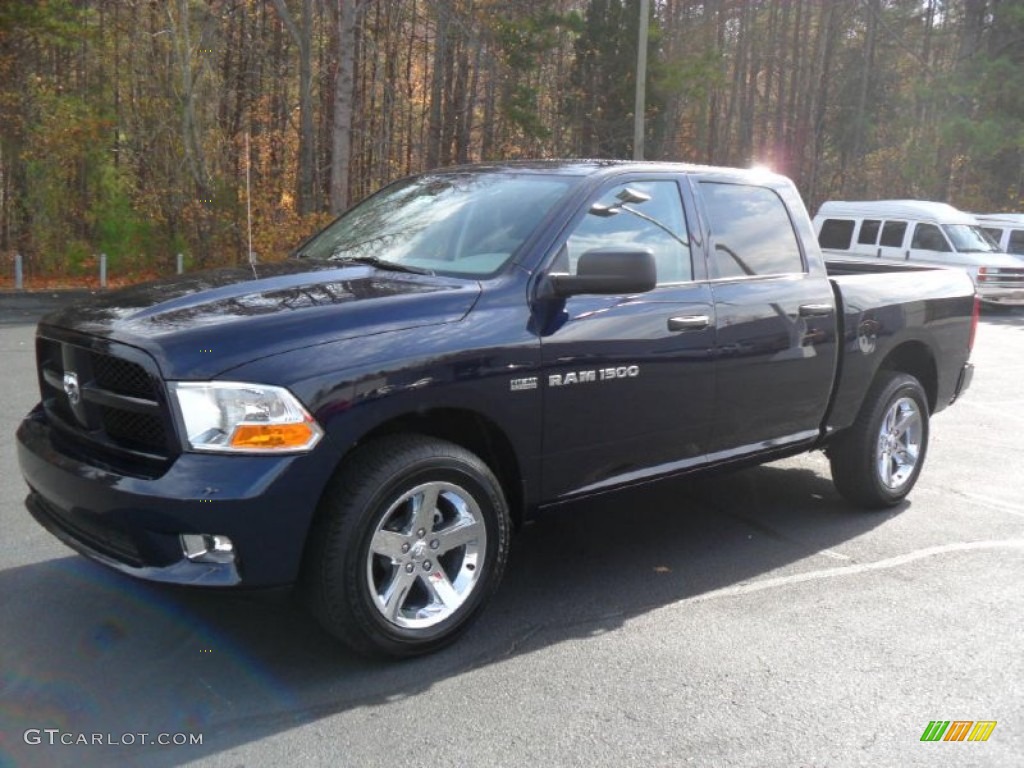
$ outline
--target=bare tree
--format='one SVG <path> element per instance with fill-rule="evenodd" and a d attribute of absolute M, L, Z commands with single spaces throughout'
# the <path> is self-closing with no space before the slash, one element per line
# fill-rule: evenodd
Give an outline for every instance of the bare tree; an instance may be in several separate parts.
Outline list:
<path fill-rule="evenodd" d="M 299 51 L 299 117 L 300 121 L 299 142 L 299 157 L 296 195 L 299 213 L 304 215 L 313 211 L 315 190 L 315 139 L 313 114 L 312 73 L 313 0 L 301 0 L 300 26 L 297 26 L 284 0 L 272 0 L 273 4 Z"/>

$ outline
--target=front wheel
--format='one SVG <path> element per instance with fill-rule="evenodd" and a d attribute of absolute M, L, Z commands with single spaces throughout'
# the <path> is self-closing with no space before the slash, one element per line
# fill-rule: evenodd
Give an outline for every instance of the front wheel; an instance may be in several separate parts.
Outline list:
<path fill-rule="evenodd" d="M 326 629 L 354 649 L 370 655 L 409 656 L 433 651 L 452 641 L 468 627 L 499 583 L 507 556 L 510 536 L 509 516 L 501 486 L 487 465 L 473 454 L 452 443 L 418 435 L 386 437 L 359 449 L 346 461 L 323 498 L 307 551 L 306 588 L 312 610 Z"/>
<path fill-rule="evenodd" d="M 843 496 L 861 506 L 874 509 L 894 506 L 906 497 L 916 483 L 925 459 L 929 434 L 929 413 L 926 395 L 920 383 L 915 377 L 900 372 L 880 371 L 855 422 L 829 446 L 828 452 L 834 484 Z"/>

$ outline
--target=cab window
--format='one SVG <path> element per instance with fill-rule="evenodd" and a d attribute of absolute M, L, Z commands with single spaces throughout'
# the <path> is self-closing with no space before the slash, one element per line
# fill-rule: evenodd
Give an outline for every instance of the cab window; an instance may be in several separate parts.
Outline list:
<path fill-rule="evenodd" d="M 841 250 L 849 250 L 851 243 L 855 222 L 851 220 L 837 219 L 828 219 L 823 222 L 818 236 L 819 244 L 822 248 Z"/>
<path fill-rule="evenodd" d="M 915 227 L 911 245 L 912 249 L 918 249 L 942 252 L 949 252 L 951 249 L 941 231 L 936 225 L 919 223 Z"/>
<path fill-rule="evenodd" d="M 903 242 L 907 226 L 907 222 L 903 221 L 886 221 L 883 227 L 879 245 L 889 247 L 901 247 Z"/>
<path fill-rule="evenodd" d="M 862 222 L 858 238 L 858 244 L 876 245 L 881 224 L 881 220 L 872 220 L 866 219 Z"/>
<path fill-rule="evenodd" d="M 724 278 L 748 276 L 802 273 L 804 268 L 798 241 L 785 205 L 776 192 L 770 188 L 747 185 L 712 182 L 701 182 L 700 186 L 710 225 L 713 248 L 712 263 L 715 277 Z"/>
<path fill-rule="evenodd" d="M 658 285 L 691 281 L 693 274 L 688 235 L 678 185 L 672 180 L 632 181 L 616 185 L 594 202 L 570 235 L 552 271 L 574 274 L 580 257 L 586 251 L 599 248 L 619 247 L 632 250 L 647 249 L 655 255 Z M 649 199 L 636 202 L 637 197 L 634 192 Z"/>

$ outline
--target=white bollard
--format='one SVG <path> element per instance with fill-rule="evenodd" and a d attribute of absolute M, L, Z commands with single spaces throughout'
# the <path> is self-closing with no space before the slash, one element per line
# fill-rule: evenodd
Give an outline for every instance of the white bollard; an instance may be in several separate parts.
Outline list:
<path fill-rule="evenodd" d="M 184 263 L 183 260 L 183 253 L 178 253 L 176 257 L 176 264 L 177 274 L 181 275 L 183 272 Z"/>
<path fill-rule="evenodd" d="M 100 253 L 100 288 L 107 288 L 107 258 L 106 254 Z"/>
<path fill-rule="evenodd" d="M 24 289 L 23 280 L 23 256 L 19 253 L 15 253 L 15 289 L 20 291 Z"/>

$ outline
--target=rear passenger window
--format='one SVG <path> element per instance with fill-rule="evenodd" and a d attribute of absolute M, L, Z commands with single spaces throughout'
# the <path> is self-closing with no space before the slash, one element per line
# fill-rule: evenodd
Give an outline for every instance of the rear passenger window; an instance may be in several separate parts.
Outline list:
<path fill-rule="evenodd" d="M 701 182 L 700 186 L 709 220 L 714 251 L 712 261 L 715 277 L 731 277 L 799 273 L 805 271 L 797 239 L 785 205 L 776 193 L 769 188 L 745 185 L 709 182 Z"/>
<path fill-rule="evenodd" d="M 852 220 L 828 219 L 823 222 L 818 238 L 819 244 L 822 248 L 845 250 L 850 249 L 855 222 Z"/>
<path fill-rule="evenodd" d="M 918 249 L 942 252 L 947 252 L 951 250 L 945 238 L 937 226 L 929 224 L 923 224 L 919 223 L 916 226 L 912 240 L 911 248 Z"/>
<path fill-rule="evenodd" d="M 880 246 L 895 247 L 900 247 L 903 242 L 907 226 L 907 222 L 901 221 L 886 221 L 882 231 L 880 242 Z"/>
<path fill-rule="evenodd" d="M 863 220 L 858 237 L 858 244 L 874 245 L 877 241 L 879 231 L 881 222 L 878 220 Z"/>
<path fill-rule="evenodd" d="M 1024 255 L 1024 230 L 1012 230 L 1007 245 L 1006 252 L 1013 254 Z"/>

